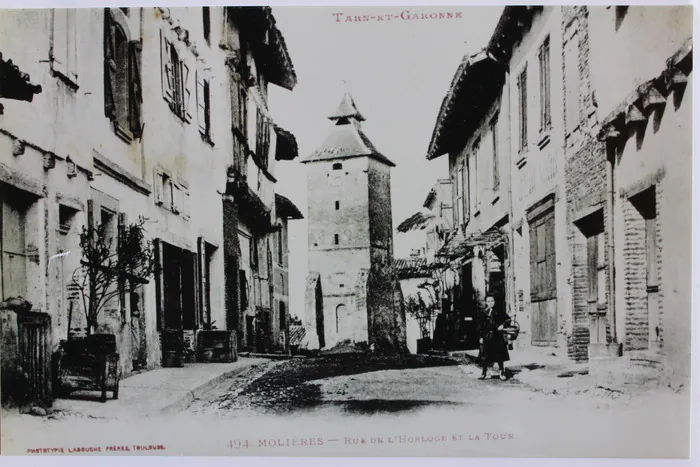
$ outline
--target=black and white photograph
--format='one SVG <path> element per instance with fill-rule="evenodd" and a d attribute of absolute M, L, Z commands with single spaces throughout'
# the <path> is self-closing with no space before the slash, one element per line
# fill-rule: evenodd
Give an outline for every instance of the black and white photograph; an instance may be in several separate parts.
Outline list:
<path fill-rule="evenodd" d="M 131 2 L 128 7 L 32 8 L 16 4 L 0 9 L 0 337 L 1 453 L 13 456 L 230 456 L 689 459 L 691 448 L 691 386 L 693 306 L 693 5 L 384 5 L 346 6 L 240 5 L 154 6 Z"/>

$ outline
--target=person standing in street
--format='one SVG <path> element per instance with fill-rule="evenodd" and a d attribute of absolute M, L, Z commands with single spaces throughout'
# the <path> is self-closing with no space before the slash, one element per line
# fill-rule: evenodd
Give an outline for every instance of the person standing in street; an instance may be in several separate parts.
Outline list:
<path fill-rule="evenodd" d="M 512 320 L 502 308 L 496 306 L 495 297 L 489 294 L 486 298 L 486 308 L 481 314 L 478 324 L 480 349 L 479 350 L 479 359 L 482 369 L 482 373 L 479 379 L 484 380 L 487 375 L 488 369 L 494 363 L 498 363 L 500 380 L 506 380 L 504 362 L 509 360 L 508 345 L 504 331 L 504 327 Z"/>

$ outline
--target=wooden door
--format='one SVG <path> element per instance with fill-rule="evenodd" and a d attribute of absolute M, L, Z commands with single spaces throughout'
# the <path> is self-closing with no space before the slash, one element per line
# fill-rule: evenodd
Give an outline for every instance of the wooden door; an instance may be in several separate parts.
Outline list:
<path fill-rule="evenodd" d="M 556 267 L 554 224 L 554 211 L 553 210 L 530 222 L 530 266 L 531 288 L 532 324 L 532 344 L 545 346 L 555 344 L 557 339 L 557 312 Z"/>
<path fill-rule="evenodd" d="M 0 282 L 1 294 L 0 298 L 5 299 L 13 297 L 22 297 L 26 299 L 27 293 L 27 280 L 26 265 L 28 258 L 25 245 L 25 238 L 26 207 L 13 192 L 14 198 L 0 196 L 0 266 L 2 278 Z"/>

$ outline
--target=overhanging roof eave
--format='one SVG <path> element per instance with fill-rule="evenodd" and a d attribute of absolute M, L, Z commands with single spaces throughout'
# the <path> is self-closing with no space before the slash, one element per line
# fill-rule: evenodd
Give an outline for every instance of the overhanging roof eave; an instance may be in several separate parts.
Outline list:
<path fill-rule="evenodd" d="M 483 118 L 488 109 L 498 96 L 499 92 L 503 88 L 505 69 L 488 54 L 483 51 L 462 62 L 444 99 L 439 113 L 436 122 L 426 158 L 432 160 L 447 154 L 460 143 L 454 140 L 461 135 L 469 134 Z M 470 109 L 467 127 L 458 124 L 465 121 L 464 115 L 465 109 Z M 471 92 L 474 86 L 482 86 L 482 92 Z M 484 97 L 484 88 L 487 93 Z"/>

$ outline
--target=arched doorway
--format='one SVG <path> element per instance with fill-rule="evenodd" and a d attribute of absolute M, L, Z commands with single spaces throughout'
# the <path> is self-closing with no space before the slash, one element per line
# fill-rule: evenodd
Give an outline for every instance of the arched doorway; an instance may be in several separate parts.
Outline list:
<path fill-rule="evenodd" d="M 347 307 L 343 304 L 341 304 L 336 307 L 335 319 L 336 317 L 336 333 L 340 335 L 341 334 L 347 334 L 347 328 L 346 330 L 347 324 L 346 322 L 347 318 Z"/>

